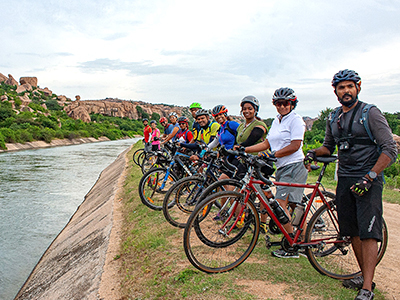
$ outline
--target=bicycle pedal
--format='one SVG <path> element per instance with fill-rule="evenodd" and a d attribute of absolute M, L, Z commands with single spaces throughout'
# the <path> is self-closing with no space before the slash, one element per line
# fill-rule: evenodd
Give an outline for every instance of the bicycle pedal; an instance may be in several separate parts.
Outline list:
<path fill-rule="evenodd" d="M 266 243 L 266 248 L 269 249 L 271 248 L 272 244 L 270 240 L 270 237 L 267 235 L 266 234 L 264 238 Z"/>

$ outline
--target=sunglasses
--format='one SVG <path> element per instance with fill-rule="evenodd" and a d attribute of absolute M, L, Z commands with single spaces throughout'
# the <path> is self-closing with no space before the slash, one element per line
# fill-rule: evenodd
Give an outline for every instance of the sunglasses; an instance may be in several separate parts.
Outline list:
<path fill-rule="evenodd" d="M 289 101 L 278 101 L 274 102 L 274 104 L 277 108 L 278 107 L 282 106 L 287 107 L 291 105 L 291 102 Z"/>

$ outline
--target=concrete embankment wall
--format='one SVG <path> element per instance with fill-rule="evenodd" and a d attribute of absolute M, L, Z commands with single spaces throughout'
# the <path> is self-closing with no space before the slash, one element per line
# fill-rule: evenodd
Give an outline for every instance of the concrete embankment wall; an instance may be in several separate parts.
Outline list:
<path fill-rule="evenodd" d="M 108 137 L 100 137 L 97 139 L 90 137 L 88 138 L 66 139 L 57 139 L 53 140 L 49 143 L 42 141 L 38 141 L 28 142 L 24 144 L 20 143 L 6 143 L 7 150 L 0 149 L 0 152 L 16 151 L 25 150 L 44 148 L 63 146 L 83 144 L 84 143 L 91 143 L 96 142 L 109 141 Z"/>
<path fill-rule="evenodd" d="M 124 181 L 127 150 L 120 154 L 116 160 L 101 173 L 97 182 L 86 196 L 84 201 L 79 207 L 66 226 L 48 248 L 17 295 L 15 299 L 99 299 L 99 287 L 109 245 L 111 230 L 113 226 L 114 203 L 118 196 L 118 190 Z"/>

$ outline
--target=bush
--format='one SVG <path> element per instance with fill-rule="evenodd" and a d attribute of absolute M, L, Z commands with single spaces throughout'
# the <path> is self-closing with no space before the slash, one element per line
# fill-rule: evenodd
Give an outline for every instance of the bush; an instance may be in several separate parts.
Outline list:
<path fill-rule="evenodd" d="M 16 142 L 15 133 L 12 129 L 8 128 L 0 128 L 0 133 L 3 137 L 5 142 L 8 143 L 14 143 Z"/>
<path fill-rule="evenodd" d="M 62 108 L 58 103 L 57 100 L 53 99 L 50 99 L 45 102 L 46 105 L 48 110 L 54 110 L 52 111 L 59 110 L 63 110 L 63 106 Z"/>
<path fill-rule="evenodd" d="M 7 147 L 6 147 L 4 138 L 1 132 L 0 133 L 0 148 L 4 150 L 7 150 Z"/>

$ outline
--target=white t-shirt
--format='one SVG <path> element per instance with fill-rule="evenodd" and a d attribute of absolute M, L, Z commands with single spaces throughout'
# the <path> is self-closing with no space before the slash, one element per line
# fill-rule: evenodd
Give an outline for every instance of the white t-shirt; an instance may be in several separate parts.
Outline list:
<path fill-rule="evenodd" d="M 279 121 L 280 115 L 275 118 L 268 133 L 267 138 L 271 148 L 271 151 L 277 151 L 289 145 L 292 140 L 299 140 L 303 141 L 304 137 L 305 128 L 305 124 L 301 116 L 292 111 L 281 119 Z M 276 167 L 278 168 L 294 163 L 298 162 L 303 161 L 304 157 L 302 149 L 303 142 L 300 147 L 297 151 L 290 155 L 283 157 L 277 159 L 276 163 Z"/>

